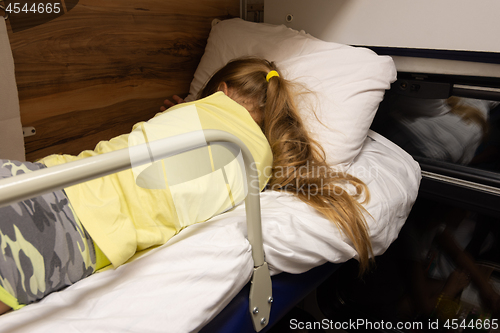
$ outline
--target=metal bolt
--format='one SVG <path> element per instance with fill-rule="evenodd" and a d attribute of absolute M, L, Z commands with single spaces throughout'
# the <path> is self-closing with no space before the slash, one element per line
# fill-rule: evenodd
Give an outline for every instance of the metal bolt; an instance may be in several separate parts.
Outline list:
<path fill-rule="evenodd" d="M 254 307 L 253 312 L 252 310 L 253 314 L 258 314 L 259 312 L 259 311 L 258 307 Z"/>
<path fill-rule="evenodd" d="M 271 295 L 268 299 L 268 303 L 273 303 L 273 298 Z"/>
<path fill-rule="evenodd" d="M 266 318 L 262 318 L 261 320 L 261 324 L 264 325 L 266 325 L 267 321 Z"/>

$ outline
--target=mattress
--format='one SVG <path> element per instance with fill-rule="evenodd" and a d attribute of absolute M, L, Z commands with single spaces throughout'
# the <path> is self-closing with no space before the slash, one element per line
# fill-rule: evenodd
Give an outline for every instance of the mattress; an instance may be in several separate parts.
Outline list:
<path fill-rule="evenodd" d="M 110 269 L 93 275 L 59 292 L 53 293 L 41 301 L 0 317 L 0 332 L 196 332 L 219 313 L 250 279 L 253 268 L 250 244 L 246 238 L 246 225 L 244 204 L 206 222 L 190 226 L 162 246 L 149 251 L 138 258 L 114 270 Z M 269 191 L 261 194 L 262 223 L 266 258 L 274 275 L 282 272 L 301 273 L 328 261 L 336 263 L 344 262 L 357 255 L 353 247 L 335 226 L 310 207 L 291 195 Z M 366 215 L 375 254 L 382 254 L 396 238 L 416 198 L 420 180 L 420 169 L 417 163 L 404 151 L 377 133 L 370 131 L 365 141 L 361 152 L 347 171 L 363 180 L 369 187 L 371 199 L 365 206 L 370 215 Z"/>

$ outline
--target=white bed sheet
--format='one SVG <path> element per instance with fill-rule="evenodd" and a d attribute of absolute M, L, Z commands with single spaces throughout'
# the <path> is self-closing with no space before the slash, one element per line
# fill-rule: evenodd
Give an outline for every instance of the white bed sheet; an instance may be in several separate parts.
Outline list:
<path fill-rule="evenodd" d="M 188 227 L 166 244 L 121 267 L 96 274 L 62 291 L 50 295 L 40 302 L 0 317 L 0 332 L 188 332 L 197 331 L 221 311 L 249 280 L 253 266 L 250 246 L 246 238 L 246 227 L 244 207 L 240 206 L 207 222 Z M 346 239 L 340 235 L 336 227 L 307 205 L 292 196 L 275 192 L 266 192 L 261 195 L 265 254 L 273 274 L 280 272 L 300 273 L 326 262 L 343 262 L 355 256 L 355 251 Z M 349 171 L 367 183 L 371 193 L 371 201 L 365 206 L 373 218 L 368 218 L 375 254 L 382 254 L 398 234 L 416 198 L 420 179 L 420 170 L 418 165 L 408 154 L 380 135 L 370 131 L 360 154 L 355 160 Z"/>

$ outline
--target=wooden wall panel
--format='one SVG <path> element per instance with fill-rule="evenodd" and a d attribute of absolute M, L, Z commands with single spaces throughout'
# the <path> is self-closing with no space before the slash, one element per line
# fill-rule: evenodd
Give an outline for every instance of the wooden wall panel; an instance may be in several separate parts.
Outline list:
<path fill-rule="evenodd" d="M 34 126 L 38 133 L 34 136 L 25 138 L 27 159 L 32 161 L 52 153 L 63 153 L 76 154 L 85 149 L 93 149 L 98 142 L 129 131 L 134 123 L 151 118 L 158 110 L 164 99 L 175 94 L 186 95 L 194 72 L 203 52 L 213 18 L 233 17 L 239 15 L 239 0 L 143 0 L 139 1 L 121 0 L 81 0 L 69 12 L 49 22 L 25 30 L 9 33 L 15 65 L 23 126 Z"/>

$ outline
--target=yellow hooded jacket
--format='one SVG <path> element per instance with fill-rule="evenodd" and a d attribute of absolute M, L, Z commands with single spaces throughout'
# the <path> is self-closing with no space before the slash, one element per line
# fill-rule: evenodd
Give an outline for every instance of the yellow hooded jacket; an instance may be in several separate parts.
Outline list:
<path fill-rule="evenodd" d="M 222 145 L 208 145 L 198 149 L 167 158 L 153 165 L 134 168 L 65 188 L 66 193 L 79 219 L 97 245 L 115 267 L 124 263 L 137 252 L 166 242 L 183 228 L 194 223 L 202 222 L 233 207 L 245 198 L 245 179 L 235 152 Z M 203 129 L 223 130 L 235 135 L 246 144 L 253 156 L 259 175 L 260 191 L 264 188 L 269 178 L 272 162 L 272 153 L 266 138 L 247 110 L 220 91 L 212 95 L 197 101 L 177 105 L 157 115 L 149 121 L 136 124 L 132 132 L 99 143 L 93 151 L 84 151 L 77 156 L 65 155 L 51 155 L 40 161 L 48 167 L 128 147 L 145 141 L 150 142 L 161 138 Z"/>

